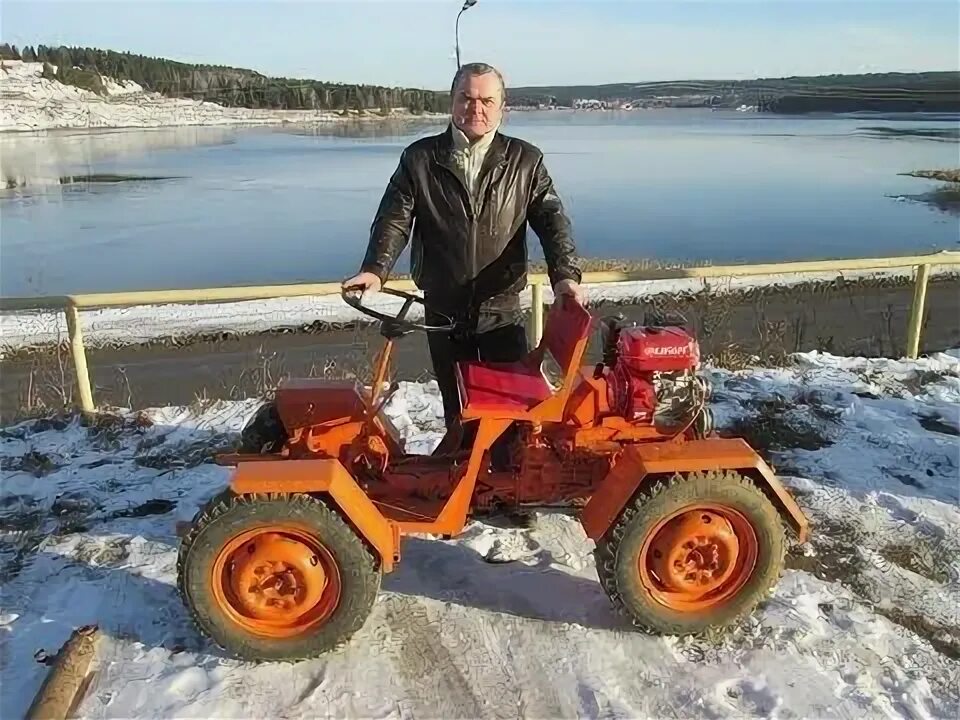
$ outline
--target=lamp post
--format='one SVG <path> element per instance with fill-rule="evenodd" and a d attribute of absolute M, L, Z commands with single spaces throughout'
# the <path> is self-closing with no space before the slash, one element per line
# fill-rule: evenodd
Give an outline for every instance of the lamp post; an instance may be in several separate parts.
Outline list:
<path fill-rule="evenodd" d="M 476 4 L 477 0 L 465 0 L 463 5 L 456 18 L 455 31 L 456 53 L 457 66 L 458 71 L 461 66 L 460 59 L 459 34 L 459 26 L 460 16 L 468 9 Z"/>

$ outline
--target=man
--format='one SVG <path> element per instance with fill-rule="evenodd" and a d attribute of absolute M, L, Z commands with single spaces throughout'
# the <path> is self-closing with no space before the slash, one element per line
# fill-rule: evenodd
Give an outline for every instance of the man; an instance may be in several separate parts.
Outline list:
<path fill-rule="evenodd" d="M 451 123 L 445 132 L 416 141 L 406 147 L 388 184 L 371 227 L 369 243 L 359 274 L 343 282 L 344 287 L 376 292 L 382 287 L 412 232 L 411 273 L 414 281 L 424 293 L 428 324 L 448 324 L 452 318 L 461 328 L 453 333 L 430 333 L 428 339 L 431 358 L 442 396 L 447 429 L 459 419 L 460 403 L 455 366 L 460 360 L 517 361 L 529 351 L 518 295 L 526 285 L 527 251 L 525 236 L 527 223 L 534 229 L 544 250 L 550 281 L 558 298 L 567 294 L 582 303 L 581 271 L 576 262 L 571 225 L 545 167 L 542 152 L 529 143 L 498 132 L 506 102 L 505 87 L 501 73 L 491 66 L 476 62 L 460 67 L 451 86 Z"/>

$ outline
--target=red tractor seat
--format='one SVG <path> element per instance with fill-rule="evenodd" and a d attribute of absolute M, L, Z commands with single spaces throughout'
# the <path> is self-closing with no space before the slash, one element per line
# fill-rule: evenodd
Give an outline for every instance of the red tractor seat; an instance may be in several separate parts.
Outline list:
<path fill-rule="evenodd" d="M 532 366 L 529 361 L 522 360 L 517 362 L 491 363 L 472 361 L 460 362 L 457 367 L 463 408 L 478 410 L 514 410 L 527 411 L 551 396 L 552 390 L 538 365 Z"/>
<path fill-rule="evenodd" d="M 543 335 L 537 347 L 519 362 L 492 362 L 464 361 L 456 365 L 462 408 L 469 411 L 501 411 L 526 413 L 552 396 L 554 392 L 542 371 L 544 353 L 549 351 L 565 375 L 559 391 L 564 402 L 574 382 L 574 376 L 586 346 L 592 322 L 591 314 L 577 302 L 564 297 L 561 302 L 555 302 L 547 316 Z"/>

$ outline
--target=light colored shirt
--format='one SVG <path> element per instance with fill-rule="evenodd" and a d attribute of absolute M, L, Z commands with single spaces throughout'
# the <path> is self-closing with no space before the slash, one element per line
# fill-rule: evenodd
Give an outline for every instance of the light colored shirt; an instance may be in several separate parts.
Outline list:
<path fill-rule="evenodd" d="M 454 147 L 454 159 L 461 172 L 461 176 L 465 183 L 472 197 L 476 198 L 477 180 L 487 152 L 499 128 L 499 125 L 476 141 L 472 143 L 460 129 L 451 124 Z"/>

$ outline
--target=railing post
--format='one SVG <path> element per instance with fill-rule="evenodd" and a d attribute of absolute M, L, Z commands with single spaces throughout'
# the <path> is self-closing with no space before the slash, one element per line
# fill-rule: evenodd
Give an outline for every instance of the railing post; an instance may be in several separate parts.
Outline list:
<path fill-rule="evenodd" d="M 531 310 L 531 319 L 532 323 L 531 330 L 531 343 L 534 347 L 539 344 L 543 333 L 543 285 L 539 282 L 534 282 L 531 286 L 532 305 Z"/>
<path fill-rule="evenodd" d="M 916 275 L 914 293 L 908 330 L 907 347 L 907 356 L 911 359 L 918 358 L 920 340 L 930 268 L 929 264 L 916 265 Z"/>
<path fill-rule="evenodd" d="M 78 310 L 74 302 L 70 301 L 65 308 L 65 312 L 73 359 L 82 409 L 86 413 L 93 413 L 95 409 L 93 399 Z"/>

